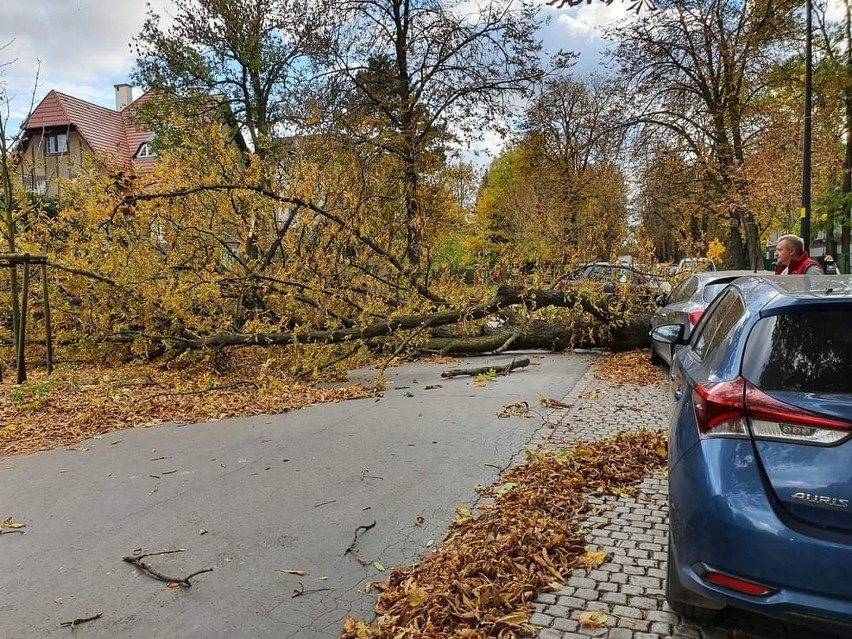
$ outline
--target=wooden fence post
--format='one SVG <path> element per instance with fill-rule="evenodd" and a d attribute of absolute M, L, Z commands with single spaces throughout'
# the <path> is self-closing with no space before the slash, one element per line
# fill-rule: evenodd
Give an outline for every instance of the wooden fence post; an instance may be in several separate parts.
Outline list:
<path fill-rule="evenodd" d="M 29 285 L 29 264 L 25 256 L 23 263 L 23 275 L 22 288 L 21 311 L 19 321 L 19 330 L 17 348 L 17 359 L 16 363 L 17 369 L 17 383 L 20 384 L 27 380 L 25 360 L 26 325 L 27 309 L 27 301 Z"/>
<path fill-rule="evenodd" d="M 46 363 L 48 376 L 52 373 L 53 367 L 53 355 L 52 330 L 49 297 L 49 290 L 47 278 L 48 277 L 46 260 L 41 262 L 41 271 L 44 311 L 46 346 Z"/>

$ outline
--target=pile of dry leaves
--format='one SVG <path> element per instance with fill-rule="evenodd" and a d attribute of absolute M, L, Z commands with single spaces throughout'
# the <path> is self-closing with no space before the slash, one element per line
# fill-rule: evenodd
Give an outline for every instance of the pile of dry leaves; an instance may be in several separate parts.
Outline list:
<path fill-rule="evenodd" d="M 663 377 L 658 367 L 651 364 L 651 358 L 649 349 L 642 349 L 621 353 L 614 353 L 596 362 L 595 378 L 618 383 L 629 383 L 641 386 L 655 385 L 663 382 Z"/>
<path fill-rule="evenodd" d="M 546 450 L 531 456 L 527 464 L 507 472 L 499 483 L 483 491 L 495 503 L 479 507 L 482 512 L 474 517 L 463 508 L 440 547 L 413 567 L 398 567 L 384 584 L 372 584 L 383 592 L 375 606 L 379 617 L 374 625 L 348 618 L 341 639 L 437 639 L 447 637 L 482 639 L 489 637 L 511 639 L 530 633 L 531 600 L 540 592 L 558 589 L 570 569 L 582 566 L 590 569 L 605 561 L 605 553 L 585 546 L 579 520 L 589 509 L 588 494 L 618 494 L 664 464 L 666 457 L 666 441 L 663 432 L 639 432 L 581 445 L 557 454 Z"/>
<path fill-rule="evenodd" d="M 69 444 L 114 430 L 170 422 L 189 423 L 249 415 L 281 413 L 312 404 L 373 396 L 382 388 L 367 388 L 360 384 L 331 388 L 293 382 L 283 361 L 270 356 L 270 352 L 254 353 L 246 350 L 229 358 L 227 367 L 213 367 L 209 361 L 194 360 L 168 366 L 144 364 L 61 366 L 49 378 L 41 371 L 33 371 L 28 382 L 19 386 L 6 379 L 0 386 L 0 455 L 32 452 Z"/>

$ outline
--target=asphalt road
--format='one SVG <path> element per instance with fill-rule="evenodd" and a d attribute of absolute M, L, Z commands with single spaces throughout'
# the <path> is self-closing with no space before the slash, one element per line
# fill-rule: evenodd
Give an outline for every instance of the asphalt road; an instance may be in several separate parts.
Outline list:
<path fill-rule="evenodd" d="M 75 637 L 98 638 L 336 638 L 346 615 L 371 618 L 376 595 L 362 593 L 366 581 L 381 581 L 397 564 L 413 562 L 442 538 L 458 504 L 476 500 L 474 484 L 491 484 L 541 425 L 540 419 L 497 419 L 496 414 L 505 403 L 564 397 L 587 369 L 587 356 L 532 354 L 533 366 L 475 387 L 470 377 L 440 379 L 446 365 L 415 363 L 387 370 L 389 386 L 383 397 L 316 406 L 285 414 L 182 426 L 170 425 L 116 432 L 81 443 L 88 451 L 62 449 L 26 456 L 0 458 L 0 520 L 10 517 L 26 525 L 25 533 L 0 536 L 0 639 L 68 637 L 71 630 L 59 624 L 100 614 L 100 618 L 73 629 Z M 185 552 L 146 559 L 160 573 L 177 578 L 208 567 L 215 571 L 193 577 L 191 588 L 169 588 L 121 559 L 140 547 L 146 552 L 183 548 Z M 480 366 L 511 359 L 506 357 L 471 359 L 463 365 Z M 346 553 L 360 526 L 376 525 L 360 532 L 352 552 Z M 303 577 L 283 570 L 304 570 Z"/>

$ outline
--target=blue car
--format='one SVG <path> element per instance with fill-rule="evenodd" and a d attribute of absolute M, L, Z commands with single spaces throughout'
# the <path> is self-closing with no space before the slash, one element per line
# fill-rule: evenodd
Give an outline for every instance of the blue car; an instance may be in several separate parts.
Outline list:
<path fill-rule="evenodd" d="M 669 443 L 670 532 L 667 598 L 673 610 L 692 618 L 711 619 L 728 605 L 787 621 L 835 629 L 852 637 L 852 277 L 816 276 L 751 276 L 734 279 L 708 308 L 686 343 L 682 324 L 661 325 L 652 330 L 654 339 L 681 346 L 671 364 L 673 404 Z"/>

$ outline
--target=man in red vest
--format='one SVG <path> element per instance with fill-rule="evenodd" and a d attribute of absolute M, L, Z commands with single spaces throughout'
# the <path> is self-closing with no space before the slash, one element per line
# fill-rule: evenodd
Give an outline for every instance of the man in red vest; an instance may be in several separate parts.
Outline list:
<path fill-rule="evenodd" d="M 777 262 L 775 273 L 780 275 L 793 274 L 823 274 L 822 267 L 808 255 L 804 248 L 804 241 L 796 235 L 784 235 L 779 238 L 776 246 Z"/>

